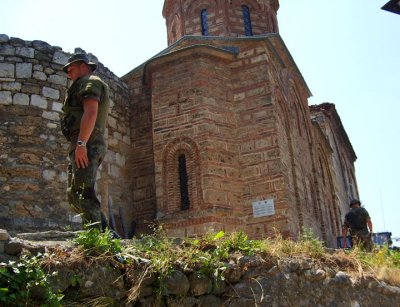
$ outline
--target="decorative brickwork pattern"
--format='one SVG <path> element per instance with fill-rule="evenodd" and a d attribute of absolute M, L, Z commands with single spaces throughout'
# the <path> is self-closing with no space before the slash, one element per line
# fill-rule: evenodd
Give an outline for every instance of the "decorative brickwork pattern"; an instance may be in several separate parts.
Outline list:
<path fill-rule="evenodd" d="M 112 88 L 112 106 L 107 130 L 109 151 L 99 174 L 98 187 L 105 212 L 109 212 L 108 199 L 113 198 L 113 212 L 120 228 L 136 234 L 150 232 L 149 225 L 160 222 L 174 236 L 193 236 L 211 231 L 245 231 L 252 238 L 274 235 L 277 228 L 284 237 L 296 238 L 303 227 L 310 228 L 330 246 L 334 246 L 350 198 L 358 197 L 354 166 L 356 156 L 333 103 L 308 107 L 309 89 L 277 31 L 276 13 L 279 7 L 278 0 L 227 1 L 223 0 L 165 0 L 163 12 L 167 25 L 169 47 L 120 79 L 99 64 L 99 72 Z M 37 228 L 52 228 L 68 223 L 69 210 L 64 198 L 66 143 L 60 138 L 58 115 L 68 81 L 61 69 L 67 54 L 42 42 L 31 42 L 0 36 L 0 141 L 2 146 L 0 176 L 1 201 L 5 209 L 0 215 L 0 221 L 12 229 L 23 228 L 27 221 Z M 207 11 L 202 27 L 201 13 Z M 47 191 L 55 198 L 48 200 Z M 206 17 L 208 33 L 204 31 Z M 249 9 L 243 15 L 243 6 Z"/>
<path fill-rule="evenodd" d="M 137 100 L 147 99 L 151 111 L 156 197 L 156 221 L 165 225 L 172 235 L 196 235 L 212 230 L 244 230 L 252 237 L 261 237 L 273 233 L 278 228 L 284 236 L 296 237 L 303 227 L 312 228 L 316 234 L 332 246 L 339 231 L 342 214 L 347 199 L 337 200 L 335 195 L 339 192 L 337 182 L 343 182 L 342 177 L 324 186 L 322 174 L 337 174 L 328 158 L 323 171 L 319 161 L 318 143 L 322 147 L 327 158 L 333 151 L 323 132 L 316 139 L 316 123 L 310 120 L 311 116 L 307 101 L 309 94 L 307 87 L 288 56 L 280 39 L 275 35 L 241 38 L 186 37 L 168 48 L 165 53 L 147 63 L 143 70 L 135 70 L 124 79 L 127 84 L 135 84 L 140 71 L 145 76 L 143 85 L 136 92 L 147 92 Z M 189 162 L 192 155 L 189 148 L 198 148 L 197 164 L 200 168 L 196 172 L 202 191 L 196 200 L 190 191 L 190 210 L 181 210 L 181 201 L 178 157 L 183 153 Z M 253 211 L 253 202 L 272 198 L 276 212 L 273 216 L 255 217 Z M 345 154 L 346 165 L 352 165 L 355 157 Z M 350 142 L 343 140 L 342 146 L 352 151 Z M 190 146 L 180 140 L 184 139 L 191 140 L 197 146 Z M 192 181 L 192 169 L 188 166 L 189 186 Z M 149 206 L 141 203 L 138 215 Z M 202 202 L 200 207 L 195 202 Z"/>
<path fill-rule="evenodd" d="M 232 0 L 215 0 L 211 1 L 203 0 L 188 0 L 184 1 L 170 0 L 166 0 L 164 4 L 163 15 L 166 19 L 168 31 L 168 44 L 171 45 L 185 35 L 194 35 L 198 36 L 205 35 L 215 36 L 234 37 L 250 35 L 258 35 L 268 33 L 278 33 L 278 25 L 276 15 L 279 5 L 277 0 L 248 0 L 244 1 Z M 205 24 L 207 24 L 207 31 L 205 31 Z"/>

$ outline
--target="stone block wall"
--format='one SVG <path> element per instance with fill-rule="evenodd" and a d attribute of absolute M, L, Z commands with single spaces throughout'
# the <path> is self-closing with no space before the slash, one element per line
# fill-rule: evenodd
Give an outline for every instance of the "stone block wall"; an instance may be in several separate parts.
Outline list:
<path fill-rule="evenodd" d="M 59 118 L 66 90 L 70 83 L 62 69 L 69 55 L 59 47 L 54 47 L 42 41 L 27 41 L 2 34 L 0 38 L 0 192 L 1 213 L 0 223 L 10 231 L 47 229 L 64 227 L 71 224 L 71 219 L 73 215 L 66 201 L 66 160 L 68 145 L 60 132 Z M 112 196 L 116 206 L 116 216 L 119 212 L 117 206 L 125 207 L 130 204 L 130 196 L 125 193 L 129 184 L 127 164 L 127 154 L 131 146 L 129 120 L 130 110 L 128 106 L 129 101 L 126 85 L 99 62 L 98 73 L 110 86 L 112 100 L 109 121 L 108 136 L 109 150 L 98 176 L 98 191 L 102 200 L 102 206 L 107 207 L 108 196 Z"/>
<path fill-rule="evenodd" d="M 117 262 L 116 257 L 78 257 L 83 252 L 64 240 L 75 238 L 76 232 L 53 232 L 19 234 L 15 237 L 10 237 L 6 231 L 0 229 L 0 261 L 17 260 L 24 251 L 48 253 L 53 261 L 47 261 L 45 272 L 53 292 L 65 295 L 60 304 L 78 306 L 103 298 L 108 306 L 283 306 L 376 306 L 389 307 L 399 306 L 400 290 L 394 268 L 385 268 L 386 273 L 381 275 L 370 270 L 360 272 L 358 266 L 354 267 L 354 259 L 347 258 L 341 251 L 312 257 L 301 255 L 271 256 L 269 248 L 261 254 L 248 255 L 234 248 L 221 262 L 215 264 L 219 269 L 209 268 L 209 264 L 189 255 L 194 248 L 185 240 L 170 245 L 170 252 L 163 261 L 174 269 L 165 277 L 165 267 L 157 269 L 148 266 L 155 258 L 150 259 L 138 252 L 136 242 L 129 240 L 123 240 L 124 256 L 129 255 L 130 262 Z M 39 305 L 47 299 L 44 292 L 33 289 L 29 302 Z M 205 246 L 201 252 L 211 257 L 214 245 L 210 244 Z M 188 257 L 182 257 L 184 250 Z M 40 302 L 33 299 L 42 299 Z M 175 249 L 181 252 L 175 253 Z"/>

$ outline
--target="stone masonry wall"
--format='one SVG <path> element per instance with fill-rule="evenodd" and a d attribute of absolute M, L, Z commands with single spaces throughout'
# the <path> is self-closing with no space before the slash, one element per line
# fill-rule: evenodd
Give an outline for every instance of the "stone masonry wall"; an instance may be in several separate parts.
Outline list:
<path fill-rule="evenodd" d="M 62 242 L 77 235 L 72 232 L 55 232 L 18 234 L 18 236 L 10 238 L 7 232 L 0 229 L 0 261 L 17 260 L 21 253 L 29 251 L 33 254 L 46 252 L 51 255 L 45 266 L 47 277 L 53 292 L 64 294 L 63 305 L 82 305 L 86 302 L 100 302 L 99 297 L 110 306 L 171 306 L 245 307 L 249 306 L 280 307 L 292 306 L 301 307 L 317 306 L 358 307 L 396 307 L 400 304 L 400 288 L 394 284 L 390 285 L 390 279 L 383 280 L 371 272 L 355 271 L 354 263 L 344 257 L 341 251 L 314 258 L 303 255 L 272 257 L 267 254 L 254 254 L 250 256 L 236 250 L 231 252 L 224 262 L 218 264 L 218 275 L 214 274 L 214 269 L 206 269 L 205 264 L 194 266 L 189 254 L 187 258 L 176 260 L 173 271 L 165 277 L 153 271 L 156 266 L 150 259 L 142 258 L 128 252 L 123 254 L 129 261 L 123 262 L 120 257 L 84 256 L 70 242 Z M 130 239 L 122 242 L 127 251 L 136 251 L 136 245 Z M 33 288 L 30 297 L 44 299 L 43 292 Z M 176 239 L 176 245 L 170 248 L 180 250 L 188 248 L 186 244 Z M 214 245 L 206 246 L 205 249 L 213 249 Z M 164 261 L 170 265 L 171 258 Z M 164 273 L 166 268 L 157 268 Z M 165 257 L 172 257 L 173 253 Z"/>
<path fill-rule="evenodd" d="M 73 215 L 66 201 L 66 160 L 68 145 L 60 132 L 59 119 L 66 88 L 71 84 L 61 67 L 66 63 L 69 54 L 58 48 L 41 41 L 27 41 L 2 34 L 0 39 L 0 202 L 2 209 L 0 213 L 0 224 L 11 231 L 47 229 L 64 227 L 71 224 L 71 219 Z M 127 179 L 127 154 L 131 146 L 129 122 L 130 114 L 128 94 L 126 86 L 116 76 L 100 63 L 97 73 L 109 84 L 111 93 L 111 106 L 108 131 L 109 150 L 98 176 L 97 186 L 103 206 L 107 208 L 108 195 L 114 199 L 115 213 L 119 217 L 119 207 L 122 207 L 122 212 L 129 206 L 131 197 L 127 194 L 129 183 Z"/>

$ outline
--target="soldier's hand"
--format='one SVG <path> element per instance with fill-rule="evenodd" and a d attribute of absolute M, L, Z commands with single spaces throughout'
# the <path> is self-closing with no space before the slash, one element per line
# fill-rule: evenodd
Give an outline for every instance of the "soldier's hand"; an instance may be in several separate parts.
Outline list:
<path fill-rule="evenodd" d="M 77 168 L 84 168 L 88 167 L 89 163 L 89 162 L 87 154 L 87 150 L 86 146 L 77 146 L 75 150 L 75 161 Z"/>

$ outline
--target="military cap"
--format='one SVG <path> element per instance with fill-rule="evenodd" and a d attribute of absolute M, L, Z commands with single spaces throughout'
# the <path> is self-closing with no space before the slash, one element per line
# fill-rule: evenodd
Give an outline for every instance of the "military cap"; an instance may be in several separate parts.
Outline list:
<path fill-rule="evenodd" d="M 361 205 L 361 202 L 357 199 L 352 199 L 350 202 L 350 207 L 353 205 L 357 204 Z"/>
<path fill-rule="evenodd" d="M 93 62 L 90 62 L 88 57 L 87 54 L 83 53 L 76 53 L 74 54 L 68 58 L 68 60 L 67 64 L 63 67 L 63 71 L 67 73 L 68 71 L 67 72 L 68 67 L 74 63 L 81 61 L 87 64 L 91 68 L 92 72 L 96 70 L 97 66 L 97 64 Z"/>

